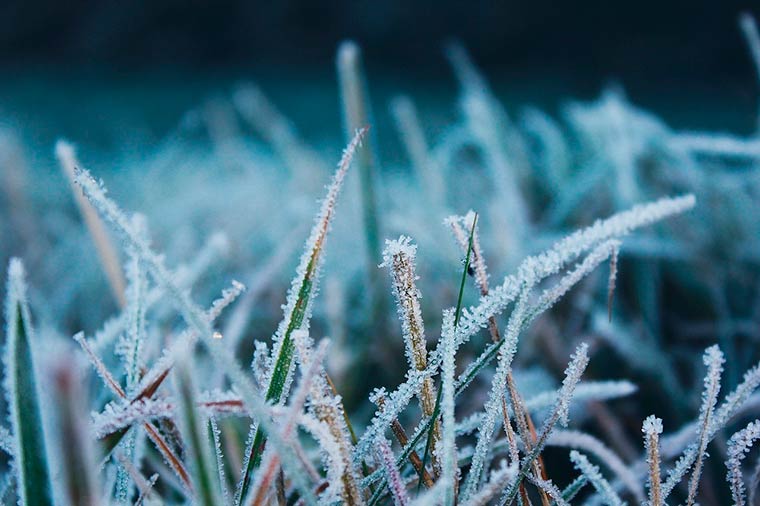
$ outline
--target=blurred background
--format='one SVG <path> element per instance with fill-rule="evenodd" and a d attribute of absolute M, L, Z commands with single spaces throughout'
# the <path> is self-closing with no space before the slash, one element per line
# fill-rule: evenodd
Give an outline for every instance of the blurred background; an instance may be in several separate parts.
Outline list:
<path fill-rule="evenodd" d="M 174 124 L 176 117 L 204 98 L 242 79 L 257 79 L 310 137 L 326 142 L 341 131 L 332 59 L 339 41 L 351 37 L 363 47 L 376 104 L 398 89 L 419 95 L 424 105 L 444 115 L 435 103 L 452 103 L 456 88 L 442 54 L 443 43 L 454 38 L 465 44 L 508 106 L 529 102 L 553 108 L 562 97 L 593 98 L 608 82 L 620 82 L 635 103 L 657 111 L 679 127 L 751 130 L 756 97 L 747 50 L 736 27 L 738 13 L 751 7 L 751 2 L 734 1 L 660 2 L 548 2 L 476 1 L 470 2 L 338 1 L 330 2 L 162 1 L 150 2 L 88 1 L 67 2 L 10 0 L 0 4 L 0 109 L 6 122 L 16 120 L 46 143 L 62 132 L 84 143 L 121 145 L 123 130 L 154 140 L 162 137 Z M 377 106 L 377 121 L 384 121 L 386 108 Z"/>

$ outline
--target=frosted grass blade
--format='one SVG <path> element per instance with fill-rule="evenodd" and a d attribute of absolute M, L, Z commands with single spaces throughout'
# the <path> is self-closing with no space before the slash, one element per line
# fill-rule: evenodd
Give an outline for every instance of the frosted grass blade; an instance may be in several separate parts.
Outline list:
<path fill-rule="evenodd" d="M 17 475 L 17 488 L 21 504 L 34 505 L 53 505 L 51 479 L 44 435 L 34 356 L 31 342 L 33 333 L 30 318 L 30 314 L 26 299 L 26 287 L 23 263 L 15 258 L 9 262 L 6 304 L 6 318 L 7 326 L 5 364 L 7 402 L 10 410 L 12 430 L 15 437 L 14 468 Z"/>

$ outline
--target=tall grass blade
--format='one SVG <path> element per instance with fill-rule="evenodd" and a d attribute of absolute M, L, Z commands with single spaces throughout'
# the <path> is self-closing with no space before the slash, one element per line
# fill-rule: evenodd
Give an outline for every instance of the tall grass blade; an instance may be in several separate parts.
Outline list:
<path fill-rule="evenodd" d="M 13 467 L 16 473 L 18 494 L 21 504 L 30 505 L 53 505 L 51 478 L 42 420 L 41 407 L 32 341 L 33 333 L 30 314 L 26 298 L 26 286 L 24 268 L 21 260 L 14 258 L 9 262 L 5 314 L 7 327 L 5 361 L 6 395 L 15 442 Z"/>
<path fill-rule="evenodd" d="M 705 364 L 708 368 L 704 381 L 703 403 L 700 412 L 698 439 L 699 443 L 697 460 L 689 483 L 687 505 L 692 506 L 695 502 L 703 464 L 709 439 L 708 433 L 720 388 L 721 376 L 725 359 L 723 354 L 716 344 L 706 349 L 703 359 Z"/>
<path fill-rule="evenodd" d="M 378 162 L 372 136 L 368 136 L 364 145 L 357 150 L 357 165 L 360 178 L 363 226 L 367 251 L 367 273 L 369 280 L 371 322 L 378 322 L 382 314 L 382 295 L 380 291 L 380 281 L 376 266 L 381 262 L 381 226 L 377 210 L 376 167 Z M 350 142 L 356 131 L 371 124 L 371 115 L 360 47 L 354 41 L 344 41 L 338 49 L 336 61 L 343 111 L 343 119 L 346 142 Z"/>
<path fill-rule="evenodd" d="M 273 359 L 269 369 L 269 378 L 266 394 L 266 401 L 280 403 L 292 378 L 294 347 L 293 332 L 308 324 L 312 302 L 312 298 L 318 278 L 324 245 L 337 200 L 338 195 L 351 162 L 367 131 L 366 128 L 357 131 L 345 150 L 311 233 L 306 243 L 306 249 L 302 257 L 290 290 L 285 308 L 285 317 L 280 324 L 274 339 Z M 246 496 L 251 485 L 252 471 L 259 463 L 265 437 L 259 426 L 252 426 L 249 447 L 246 451 L 244 470 L 236 495 L 236 503 Z"/>

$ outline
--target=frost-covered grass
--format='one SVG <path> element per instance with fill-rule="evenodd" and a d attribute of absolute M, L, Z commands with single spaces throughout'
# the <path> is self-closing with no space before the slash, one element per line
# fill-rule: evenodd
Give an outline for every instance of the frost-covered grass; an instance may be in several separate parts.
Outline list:
<path fill-rule="evenodd" d="M 760 435 L 760 356 L 755 345 L 760 334 L 760 136 L 675 131 L 613 89 L 593 103 L 569 103 L 559 119 L 532 108 L 513 118 L 506 111 L 461 46 L 446 49 L 461 88 L 459 119 L 432 138 L 410 97 L 397 97 L 389 106 L 410 165 L 399 170 L 383 166 L 374 129 L 359 47 L 345 42 L 336 57 L 347 145 L 331 176 L 326 154 L 309 146 L 260 88 L 248 83 L 197 110 L 161 145 L 126 162 L 123 173 L 80 161 L 72 144 L 60 140 L 54 151 L 62 170 L 55 186 L 36 184 L 23 155 L 23 144 L 12 131 L 2 131 L 3 191 L 0 256 L 8 262 L 5 299 L 4 400 L 8 424 L 0 424 L 1 502 L 29 504 L 463 504 L 670 504 L 754 503 L 760 481 L 760 460 L 749 452 Z M 745 15 L 740 22 L 757 69 L 760 43 L 753 20 Z"/>

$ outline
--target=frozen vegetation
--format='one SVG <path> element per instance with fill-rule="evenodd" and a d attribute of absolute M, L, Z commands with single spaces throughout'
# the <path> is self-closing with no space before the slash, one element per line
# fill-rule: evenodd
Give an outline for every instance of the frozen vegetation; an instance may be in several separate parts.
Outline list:
<path fill-rule="evenodd" d="M 131 170 L 115 171 L 81 160 L 68 140 L 49 148 L 61 169 L 52 185 L 36 182 L 21 138 L 8 128 L 0 131 L 1 194 L 0 257 L 6 264 L 3 422 L 0 426 L 0 502 L 35 505 L 190 504 L 226 506 L 273 504 L 439 505 L 534 504 L 757 504 L 760 461 L 752 446 L 760 436 L 760 201 L 760 137 L 674 130 L 612 88 L 592 103 L 568 103 L 558 118 L 531 107 L 510 117 L 462 46 L 445 49 L 460 88 L 457 121 L 432 137 L 410 97 L 400 96 L 389 104 L 397 132 L 374 129 L 359 47 L 348 41 L 338 48 L 336 67 L 342 98 L 346 148 L 337 165 L 307 143 L 258 86 L 247 83 L 187 116 L 164 142 L 131 161 Z M 375 137 L 398 134 L 409 167 L 384 168 Z M 760 77 L 760 40 L 754 20 L 745 15 L 739 22 Z"/>

